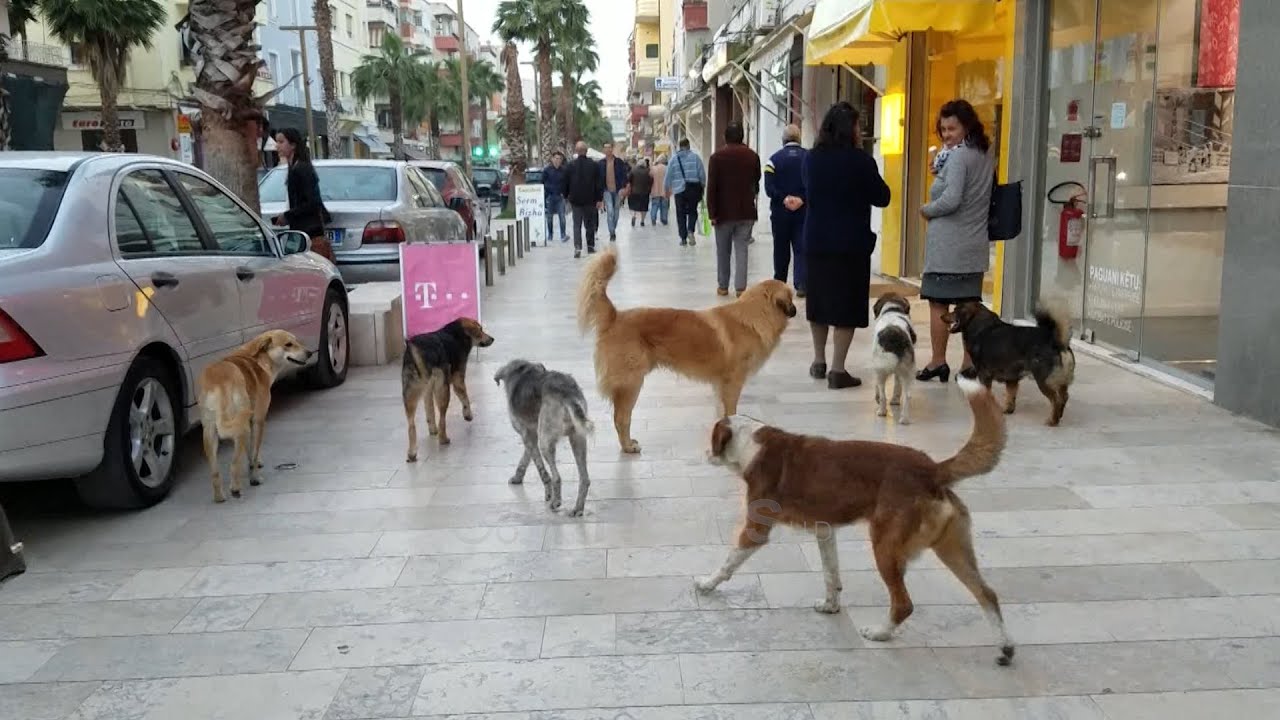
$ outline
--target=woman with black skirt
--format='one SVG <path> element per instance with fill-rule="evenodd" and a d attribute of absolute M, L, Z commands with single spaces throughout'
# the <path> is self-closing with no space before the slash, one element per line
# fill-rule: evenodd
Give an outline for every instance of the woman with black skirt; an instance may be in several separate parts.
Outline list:
<path fill-rule="evenodd" d="M 630 188 L 627 200 L 629 209 L 632 213 L 631 226 L 635 226 L 638 218 L 641 227 L 645 227 L 645 219 L 649 211 L 651 193 L 653 186 L 653 179 L 649 169 L 648 160 L 642 160 L 636 164 L 631 173 L 630 180 Z"/>
<path fill-rule="evenodd" d="M 881 175 L 875 160 L 861 149 L 857 110 L 845 101 L 831 106 L 823 121 L 817 142 L 807 155 L 802 172 L 808 207 L 803 240 L 807 260 L 806 317 L 810 324 L 815 356 L 809 375 L 816 379 L 826 378 L 829 389 L 857 388 L 862 382 L 847 371 L 845 363 L 855 330 L 869 326 L 870 261 L 878 237 L 871 229 L 871 207 L 886 207 L 890 201 L 890 190 Z M 825 345 L 831 328 L 834 328 L 834 353 L 830 369 L 826 362 Z"/>
<path fill-rule="evenodd" d="M 310 237 L 312 250 L 335 263 L 333 250 L 326 236 L 324 226 L 331 218 L 321 199 L 318 176 L 311 162 L 308 149 L 299 131 L 291 127 L 277 131 L 275 138 L 277 152 L 288 165 L 286 180 L 289 208 L 283 214 L 272 219 L 273 225 L 287 225 L 289 229 L 304 232 Z"/>

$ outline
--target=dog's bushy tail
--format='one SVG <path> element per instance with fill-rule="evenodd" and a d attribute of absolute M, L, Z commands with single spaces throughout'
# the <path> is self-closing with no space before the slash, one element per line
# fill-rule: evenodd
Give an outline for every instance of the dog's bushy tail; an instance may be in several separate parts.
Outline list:
<path fill-rule="evenodd" d="M 617 269 L 618 260 L 616 250 L 611 247 L 591 261 L 585 270 L 578 293 L 578 305 L 577 312 L 580 331 L 584 333 L 593 328 L 598 334 L 606 331 L 613 323 L 617 315 L 617 310 L 607 294 L 607 286 Z"/>
<path fill-rule="evenodd" d="M 949 485 L 963 479 L 985 474 L 996 467 L 1006 443 L 1005 415 L 990 390 L 973 378 L 962 376 L 956 380 L 969 402 L 973 415 L 973 427 L 969 440 L 954 456 L 939 463 L 938 468 L 942 485 Z"/>
<path fill-rule="evenodd" d="M 1045 331 L 1052 337 L 1055 351 L 1062 352 L 1070 348 L 1070 315 L 1066 308 L 1057 303 L 1051 303 L 1041 302 L 1033 313 L 1038 327 Z"/>
<path fill-rule="evenodd" d="M 573 423 L 581 434 L 588 435 L 594 433 L 594 426 L 587 414 L 586 402 L 584 397 L 578 397 L 569 403 L 569 407 Z"/>

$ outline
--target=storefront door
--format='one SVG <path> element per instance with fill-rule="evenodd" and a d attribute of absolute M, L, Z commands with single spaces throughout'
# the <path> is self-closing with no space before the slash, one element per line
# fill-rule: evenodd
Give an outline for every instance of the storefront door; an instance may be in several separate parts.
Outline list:
<path fill-rule="evenodd" d="M 1176 370 L 1211 383 L 1216 340 L 1233 92 L 1224 82 L 1222 47 L 1230 45 L 1230 86 L 1234 86 L 1234 31 L 1221 29 L 1213 18 L 1238 12 L 1238 0 L 1052 0 L 1046 76 L 1047 83 L 1045 188 L 1050 190 L 1043 216 L 1039 297 L 1064 302 L 1072 309 L 1077 335 L 1132 361 L 1150 361 Z"/>

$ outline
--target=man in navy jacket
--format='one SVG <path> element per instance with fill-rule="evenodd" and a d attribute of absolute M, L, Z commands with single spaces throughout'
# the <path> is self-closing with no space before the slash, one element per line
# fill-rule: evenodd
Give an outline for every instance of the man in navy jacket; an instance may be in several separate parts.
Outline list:
<path fill-rule="evenodd" d="M 553 239 L 554 221 L 558 215 L 560 221 L 561 235 L 561 243 L 568 242 L 568 232 L 566 224 L 565 190 L 567 179 L 566 170 L 564 166 L 564 154 L 558 150 L 552 153 L 551 163 L 543 169 L 543 180 L 545 203 L 546 225 L 546 233 L 545 242 L 549 245 Z"/>
<path fill-rule="evenodd" d="M 805 281 L 804 251 L 802 245 L 803 231 L 806 214 L 802 169 L 807 150 L 800 145 L 801 130 L 795 124 L 786 126 L 783 134 L 784 146 L 771 156 L 764 169 L 765 189 L 771 203 L 771 222 L 773 238 L 774 278 L 786 283 L 791 258 L 794 254 L 795 267 L 794 284 L 798 296 L 804 297 Z"/>

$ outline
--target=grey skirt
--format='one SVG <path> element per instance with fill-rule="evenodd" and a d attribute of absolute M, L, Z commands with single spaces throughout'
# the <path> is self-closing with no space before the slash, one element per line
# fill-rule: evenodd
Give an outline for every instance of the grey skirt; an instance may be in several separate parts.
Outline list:
<path fill-rule="evenodd" d="M 969 301 L 982 302 L 984 273 L 923 273 L 920 298 L 938 303 L 951 304 Z"/>

